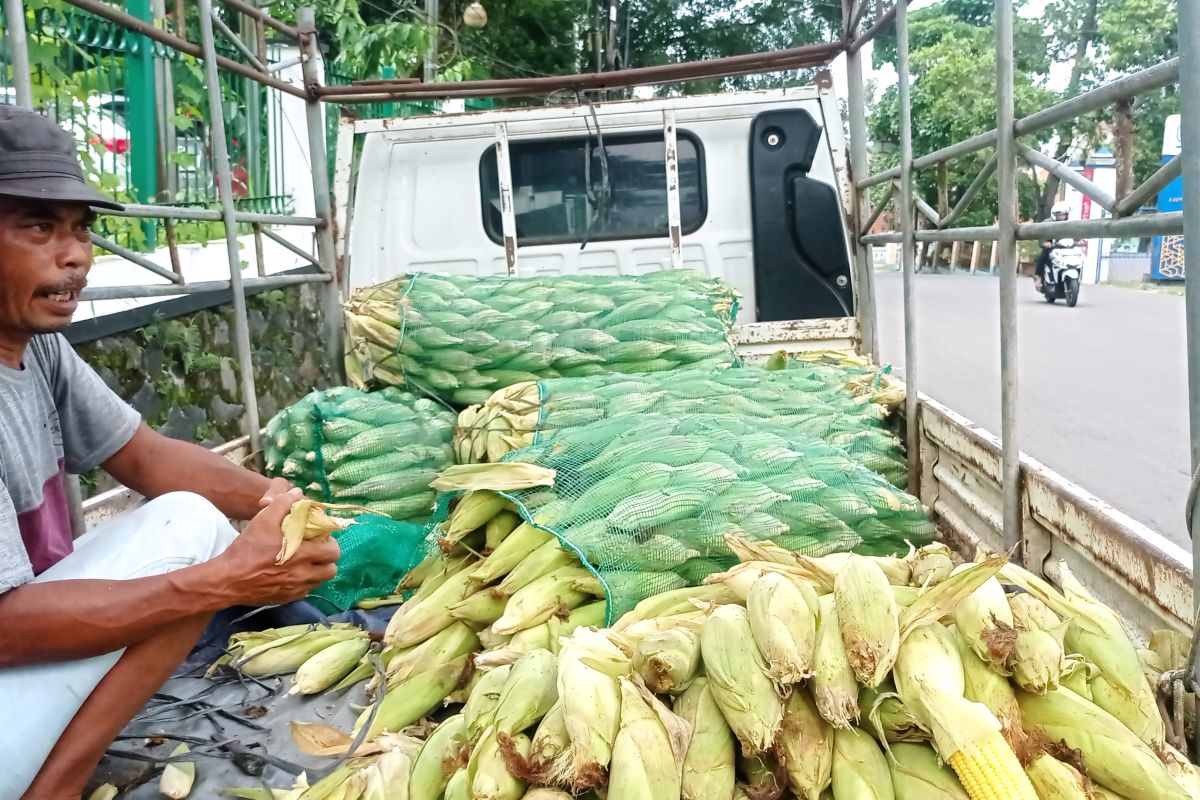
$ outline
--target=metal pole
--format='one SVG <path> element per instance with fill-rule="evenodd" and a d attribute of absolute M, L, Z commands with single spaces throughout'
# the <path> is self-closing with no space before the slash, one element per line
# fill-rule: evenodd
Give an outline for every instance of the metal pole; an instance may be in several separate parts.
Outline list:
<path fill-rule="evenodd" d="M 245 408 L 245 420 L 252 453 L 261 452 L 260 423 L 245 294 L 241 269 L 231 171 L 227 146 L 221 82 L 217 64 L 212 18 L 212 0 L 198 0 L 200 13 L 199 21 L 210 117 L 211 144 L 222 209 L 234 315 L 235 345 L 241 380 L 241 398 Z"/>
<path fill-rule="evenodd" d="M 997 246 L 999 265 L 1002 434 L 1002 481 L 1003 537 L 1007 546 L 1020 543 L 1022 526 L 1020 472 L 1020 449 L 1018 435 L 1018 333 L 1016 301 L 1018 260 L 1016 232 L 1017 208 L 1016 144 L 1014 130 L 1013 41 L 1014 12 L 1012 0 L 995 0 L 997 85 L 997 125 L 998 235 Z"/>
<path fill-rule="evenodd" d="M 343 320 L 337 273 L 337 262 L 333 238 L 333 220 L 329 182 L 329 165 L 326 144 L 326 130 L 323 107 L 314 94 L 310 93 L 306 105 L 309 150 L 314 198 L 314 209 L 320 221 L 316 229 L 317 255 L 323 270 L 331 277 L 322 294 L 323 314 L 327 332 L 327 354 L 336 375 L 344 377 Z M 315 10 L 309 6 L 299 10 L 298 19 L 301 35 L 302 75 L 307 90 L 320 84 L 320 55 L 315 24 Z"/>
<path fill-rule="evenodd" d="M 1192 2 L 1180 3 L 1178 27 L 1180 60 L 1180 101 L 1182 116 L 1182 149 L 1181 153 L 1184 197 L 1184 237 L 1185 255 L 1192 255 L 1190 269 L 1185 270 L 1186 295 L 1185 310 L 1187 341 L 1191 459 L 1192 472 L 1200 467 L 1200 254 L 1200 144 L 1197 132 L 1200 121 L 1200 48 L 1200 9 Z M 1200 568 L 1193 575 L 1200 576 Z"/>
<path fill-rule="evenodd" d="M 1182 174 L 1182 159 L 1178 155 L 1173 157 L 1143 183 L 1117 202 L 1113 212 L 1115 216 L 1124 216 L 1137 212 L 1141 207 Z"/>
<path fill-rule="evenodd" d="M 425 0 L 425 5 L 427 21 L 432 30 L 429 46 L 425 54 L 423 76 L 423 82 L 428 83 L 433 83 L 437 74 L 438 31 L 439 17 L 439 0 Z"/>
<path fill-rule="evenodd" d="M 24 6 L 21 0 L 5 0 L 5 11 L 8 25 L 7 36 L 17 105 L 29 109 L 33 108 L 32 82 L 28 46 Z"/>
<path fill-rule="evenodd" d="M 1029 163 L 1040 167 L 1095 201 L 1106 210 L 1112 212 L 1116 204 L 1116 198 L 1088 179 L 1081 173 L 1033 148 L 1018 142 L 1016 146 L 1018 154 Z"/>
<path fill-rule="evenodd" d="M 673 110 L 668 109 L 663 111 L 664 138 L 665 144 L 665 164 L 668 216 L 668 231 L 671 267 L 677 269 L 683 267 L 682 251 L 677 138 L 675 114 Z"/>
<path fill-rule="evenodd" d="M 854 229 L 859 234 L 865 234 L 869 225 L 873 225 L 877 214 L 865 225 L 863 217 L 870 209 L 869 192 L 865 189 L 858 189 L 854 184 L 869 172 L 865 102 L 861 53 L 857 50 L 846 55 L 850 150 L 850 186 L 853 193 Z M 852 241 L 855 268 L 856 312 L 859 322 L 863 350 L 866 355 L 878 354 L 878 342 L 873 260 L 871 246 L 860 241 L 860 236 L 856 234 Z M 884 201 L 879 210 L 879 214 L 888 203 Z M 862 6 L 866 6 L 866 0 L 861 0 Z"/>
<path fill-rule="evenodd" d="M 519 270 L 517 247 L 517 239 L 509 145 L 506 123 L 500 122 L 495 125 L 495 146 L 502 219 L 502 230 L 505 250 L 507 275 L 516 276 Z"/>
<path fill-rule="evenodd" d="M 162 284 L 147 284 L 124 286 L 98 287 L 89 287 L 82 292 L 81 299 L 87 301 L 157 297 L 169 297 L 198 294 L 219 291 L 230 291 L 232 281 L 220 280 L 189 283 L 180 285 Z M 329 276 L 324 273 L 297 274 L 270 276 L 263 278 L 247 278 L 242 283 L 244 290 L 257 290 L 309 284 L 330 282 Z"/>
<path fill-rule="evenodd" d="M 895 22 L 900 120 L 900 184 L 897 205 L 902 227 L 902 249 L 904 342 L 905 362 L 908 480 L 908 491 L 919 492 L 921 471 L 920 452 L 919 390 L 916 347 L 915 280 L 915 217 L 913 210 L 912 143 L 909 59 L 909 44 L 906 0 L 899 0 L 895 6 Z"/>
<path fill-rule="evenodd" d="M 164 268 L 145 257 L 93 232 L 90 237 L 94 245 L 98 246 L 135 264 L 173 283 L 181 284 L 185 281 L 180 274 Z"/>
<path fill-rule="evenodd" d="M 961 215 L 979 193 L 995 171 L 996 167 L 996 157 L 994 153 L 965 191 L 957 203 L 952 209 L 938 224 L 938 228 L 945 228 L 954 220 Z"/>
<path fill-rule="evenodd" d="M 218 16 L 214 15 L 211 21 L 222 34 L 247 60 L 253 67 L 261 72 L 266 72 L 266 67 L 258 58 L 255 52 Z"/>

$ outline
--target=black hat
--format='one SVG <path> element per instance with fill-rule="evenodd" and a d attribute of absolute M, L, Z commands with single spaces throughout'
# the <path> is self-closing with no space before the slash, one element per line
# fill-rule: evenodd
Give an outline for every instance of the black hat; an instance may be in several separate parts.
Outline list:
<path fill-rule="evenodd" d="M 51 121 L 27 109 L 0 104 L 0 195 L 47 201 L 81 202 L 100 209 L 122 210 L 123 206 L 85 182 L 76 151 L 76 144 L 69 134 Z"/>

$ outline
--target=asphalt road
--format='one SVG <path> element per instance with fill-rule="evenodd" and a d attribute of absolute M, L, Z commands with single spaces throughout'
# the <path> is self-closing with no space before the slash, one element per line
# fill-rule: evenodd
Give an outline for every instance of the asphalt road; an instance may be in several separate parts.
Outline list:
<path fill-rule="evenodd" d="M 1183 511 L 1189 481 L 1184 309 L 1183 297 L 1120 288 L 1084 285 L 1077 308 L 1045 304 L 1026 277 L 1018 288 L 1020 429 L 1021 450 L 1175 542 L 1187 545 Z M 990 276 L 917 275 L 915 287 L 920 390 L 998 435 L 1000 424 L 998 281 Z M 896 273 L 877 273 L 881 357 L 904 374 L 902 280 Z"/>

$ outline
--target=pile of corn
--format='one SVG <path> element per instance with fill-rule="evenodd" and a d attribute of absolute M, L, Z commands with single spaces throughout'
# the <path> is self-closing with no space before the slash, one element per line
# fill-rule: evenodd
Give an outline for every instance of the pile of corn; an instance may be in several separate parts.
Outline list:
<path fill-rule="evenodd" d="M 683 366 L 728 366 L 736 360 L 729 336 L 736 309 L 736 292 L 718 280 L 682 269 L 633 276 L 579 276 L 517 279 L 493 276 L 443 276 L 416 274 L 358 292 L 346 305 L 347 374 L 355 385 L 415 385 L 461 407 L 486 401 L 494 391 L 515 383 L 561 376 L 587 376 L 610 372 L 633 373 L 661 372 Z"/>
<path fill-rule="evenodd" d="M 429 484 L 439 472 L 454 463 L 451 442 L 456 415 L 430 398 L 419 398 L 395 387 L 369 393 L 346 387 L 313 392 L 274 417 L 267 426 L 265 445 L 266 474 L 284 477 L 318 501 L 356 505 L 396 519 L 423 522 L 429 518 L 436 496 Z"/>
<path fill-rule="evenodd" d="M 874 401 L 873 394 L 856 395 L 861 385 L 851 383 L 865 376 L 874 377 L 877 371 L 861 367 L 857 359 L 848 364 L 804 363 L 779 371 L 749 368 L 632 376 L 605 375 L 586 378 L 562 378 L 513 385 L 494 393 L 487 403 L 461 411 L 454 441 L 457 463 L 494 462 L 513 450 L 534 444 L 543 436 L 621 414 L 652 412 L 675 418 L 695 414 L 728 414 L 769 429 L 822 440 L 847 452 L 855 461 L 885 477 L 893 485 L 903 486 L 907 479 L 906 459 L 899 440 L 886 424 L 890 408 Z"/>
<path fill-rule="evenodd" d="M 364 711 L 356 729 L 385 749 L 396 735 L 424 739 L 407 743 L 407 785 L 398 776 L 386 795 L 371 795 L 355 782 L 343 798 L 550 800 L 574 795 L 655 800 L 795 797 L 804 800 L 1190 800 L 1200 797 L 1200 771 L 1164 742 L 1163 725 L 1139 655 L 1113 612 L 1087 594 L 1063 566 L 1061 591 L 998 557 L 956 567 L 946 546 L 932 544 L 899 559 L 844 555 L 810 558 L 731 536 L 742 563 L 702 585 L 648 598 L 610 628 L 596 628 L 595 601 L 566 610 L 588 591 L 584 576 L 563 577 L 562 606 L 533 614 L 523 597 L 535 579 L 486 612 L 486 561 L 452 551 L 415 570 L 407 582 L 418 589 L 386 634 L 382 651 L 361 662 L 346 633 L 316 632 L 346 649 L 319 682 L 348 687 L 385 665 L 374 681 L 382 695 Z M 371 762 L 361 762 L 330 776 L 340 786 Z M 329 797 L 329 784 L 290 796 L 300 798 Z"/>
<path fill-rule="evenodd" d="M 440 507 L 433 519 L 441 535 L 453 542 L 486 524 L 488 513 L 513 512 L 555 532 L 577 554 L 600 571 L 617 615 L 651 594 L 699 582 L 707 574 L 727 568 L 734 562 L 723 535 L 732 529 L 753 540 L 773 540 L 786 549 L 814 555 L 854 549 L 869 556 L 901 553 L 932 540 L 934 529 L 919 501 L 850 459 L 845 452 L 814 439 L 763 430 L 762 424 L 729 415 L 695 414 L 678 417 L 647 413 L 620 415 L 543 436 L 537 444 L 512 453 L 500 463 L 451 468 L 441 488 L 474 489 L 478 477 L 493 468 L 497 482 L 487 488 L 505 489 L 508 500 L 486 491 L 468 493 L 448 514 Z M 553 485 L 524 489 L 504 483 L 503 471 L 530 467 L 553 472 Z M 471 469 L 463 484 L 451 479 Z"/>

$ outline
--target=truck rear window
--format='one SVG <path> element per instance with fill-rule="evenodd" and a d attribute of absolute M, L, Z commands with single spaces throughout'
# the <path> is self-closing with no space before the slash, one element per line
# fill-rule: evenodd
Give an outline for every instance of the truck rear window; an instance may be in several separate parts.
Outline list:
<path fill-rule="evenodd" d="M 604 156 L 595 136 L 509 142 L 517 238 L 519 245 L 574 243 L 596 240 L 666 237 L 668 232 L 664 142 L 661 133 L 604 135 Z M 684 235 L 696 231 L 703 224 L 707 210 L 702 146 L 695 136 L 681 130 L 677 136 L 679 161 L 681 225 Z M 496 154 L 494 145 L 481 157 L 480 168 L 483 225 L 490 239 L 503 244 L 502 220 Z M 604 188 L 604 157 L 607 163 L 607 196 Z"/>

